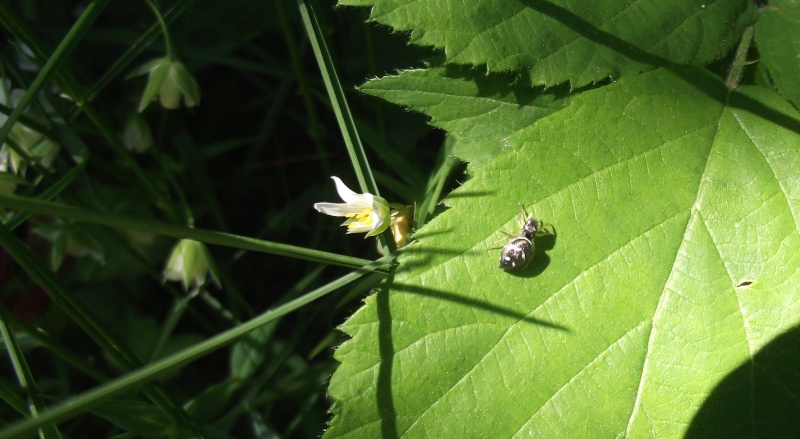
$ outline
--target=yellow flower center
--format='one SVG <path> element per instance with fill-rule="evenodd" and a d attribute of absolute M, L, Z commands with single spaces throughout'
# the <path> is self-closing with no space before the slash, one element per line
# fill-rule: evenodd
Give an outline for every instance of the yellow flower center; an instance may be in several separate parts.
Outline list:
<path fill-rule="evenodd" d="M 372 226 L 372 209 L 367 208 L 360 213 L 350 213 L 346 214 L 346 218 L 355 218 L 355 221 L 347 225 L 348 228 L 353 228 L 357 226 Z"/>

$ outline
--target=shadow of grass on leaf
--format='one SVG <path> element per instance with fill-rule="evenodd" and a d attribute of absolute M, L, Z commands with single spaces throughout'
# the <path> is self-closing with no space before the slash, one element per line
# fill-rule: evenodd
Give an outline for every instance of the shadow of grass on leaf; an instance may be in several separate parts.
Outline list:
<path fill-rule="evenodd" d="M 549 17 L 572 30 L 583 37 L 620 54 L 635 62 L 655 67 L 662 67 L 670 71 L 711 98 L 716 100 L 723 105 L 744 110 L 781 126 L 796 133 L 800 133 L 800 121 L 795 114 L 786 114 L 761 102 L 735 90 L 729 90 L 723 82 L 718 78 L 707 75 L 697 74 L 700 70 L 694 67 L 676 64 L 667 59 L 640 48 L 634 44 L 599 28 L 582 17 L 563 7 L 547 1 L 539 0 L 521 0 L 526 6 Z"/>
<path fill-rule="evenodd" d="M 392 335 L 392 318 L 389 300 L 389 294 L 394 278 L 393 270 L 376 294 L 376 302 L 379 322 L 378 329 L 378 344 L 380 361 L 376 386 L 377 396 L 377 404 L 380 416 L 381 429 L 381 437 L 385 439 L 395 439 L 399 437 L 397 429 L 397 415 L 394 403 L 391 380 L 395 353 Z"/>
<path fill-rule="evenodd" d="M 449 291 L 398 283 L 392 283 L 391 288 L 392 294 L 403 293 L 412 294 L 434 298 L 469 307 L 477 308 L 497 314 L 513 318 L 525 323 L 538 325 L 550 328 L 569 332 L 569 328 L 546 320 L 533 317 L 528 313 L 511 308 L 500 306 L 487 301 L 463 296 Z"/>
<path fill-rule="evenodd" d="M 521 322 L 569 332 L 569 328 L 546 320 L 535 318 L 526 313 L 510 308 L 497 305 L 490 302 L 462 296 L 449 291 L 440 290 L 392 282 L 395 274 L 391 273 L 376 295 L 376 301 L 378 317 L 378 347 L 380 358 L 376 389 L 377 406 L 380 414 L 381 435 L 382 439 L 395 439 L 399 437 L 397 426 L 397 413 L 395 407 L 391 380 L 393 369 L 395 353 L 392 332 L 392 312 L 390 304 L 390 294 L 405 293 L 430 297 L 469 307 L 479 308 L 497 314 L 514 318 Z"/>

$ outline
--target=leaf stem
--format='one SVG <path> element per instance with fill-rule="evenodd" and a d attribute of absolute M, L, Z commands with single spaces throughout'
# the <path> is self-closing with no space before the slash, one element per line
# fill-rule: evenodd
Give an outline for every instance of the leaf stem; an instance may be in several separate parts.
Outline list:
<path fill-rule="evenodd" d="M 152 10 L 156 17 L 162 30 L 164 36 L 165 46 L 165 50 L 170 61 L 175 61 L 174 55 L 167 25 L 163 16 L 154 3 L 150 0 L 145 1 Z"/>
<path fill-rule="evenodd" d="M 738 87 L 745 65 L 747 65 L 747 54 L 752 42 L 754 33 L 754 25 L 751 24 L 746 27 L 743 33 L 727 78 L 725 83 L 728 89 L 732 90 Z"/>

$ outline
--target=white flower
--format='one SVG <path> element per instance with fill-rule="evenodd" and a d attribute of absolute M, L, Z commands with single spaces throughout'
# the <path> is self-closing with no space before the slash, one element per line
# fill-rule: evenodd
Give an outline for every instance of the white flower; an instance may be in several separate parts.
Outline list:
<path fill-rule="evenodd" d="M 165 109 L 176 109 L 180 107 L 181 99 L 186 107 L 194 107 L 198 105 L 200 100 L 200 89 L 198 83 L 181 62 L 173 60 L 167 57 L 149 61 L 132 72 L 128 77 L 136 76 L 145 74 L 149 74 L 147 85 L 141 99 L 138 111 L 143 112 L 146 108 L 157 96 Z"/>
<path fill-rule="evenodd" d="M 342 225 L 347 226 L 347 233 L 366 233 L 366 237 L 374 236 L 386 230 L 390 224 L 390 207 L 388 202 L 384 199 L 369 193 L 357 194 L 350 189 L 336 176 L 332 177 L 336 185 L 337 191 L 344 203 L 315 203 L 314 208 L 318 211 L 327 215 L 344 217 L 348 218 Z"/>
<path fill-rule="evenodd" d="M 29 156 L 35 160 L 44 168 L 49 168 L 59 152 L 59 145 L 51 140 L 45 137 L 40 133 L 18 121 L 8 134 L 8 139 L 14 142 Z M 4 143 L 0 148 L 0 173 L 12 173 L 21 176 L 25 175 L 28 165 L 24 157 L 19 155 L 16 151 Z M 3 77 L 0 81 L 0 103 L 14 109 L 26 91 L 19 89 L 11 89 L 11 82 Z M 46 128 L 50 126 L 49 121 L 29 109 L 25 109 L 24 115 Z M 7 122 L 8 118 L 5 114 L 0 113 L 0 127 Z"/>
<path fill-rule="evenodd" d="M 197 288 L 204 284 L 208 273 L 210 273 L 214 283 L 219 287 L 219 282 L 213 268 L 210 253 L 203 243 L 196 241 L 187 239 L 183 239 L 174 247 L 164 270 L 164 279 L 172 281 L 181 281 L 187 291 L 191 285 Z"/>
<path fill-rule="evenodd" d="M 123 143 L 128 150 L 135 153 L 142 153 L 151 148 L 154 143 L 152 132 L 144 117 L 139 113 L 132 113 L 125 125 L 123 133 Z"/>

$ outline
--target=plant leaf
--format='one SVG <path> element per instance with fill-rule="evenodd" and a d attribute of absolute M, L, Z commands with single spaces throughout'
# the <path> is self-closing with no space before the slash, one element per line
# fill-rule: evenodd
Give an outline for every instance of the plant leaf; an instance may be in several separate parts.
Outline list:
<path fill-rule="evenodd" d="M 800 53 L 800 2 L 793 0 L 779 0 L 771 2 L 761 15 L 755 27 L 755 35 L 761 58 L 771 78 L 779 92 L 796 105 L 800 105 Z"/>
<path fill-rule="evenodd" d="M 527 71 L 532 85 L 551 85 L 567 82 L 577 87 L 627 73 L 635 73 L 666 62 L 701 65 L 720 57 L 736 42 L 744 26 L 753 21 L 755 10 L 747 0 L 716 1 L 699 0 L 661 1 L 608 0 L 600 2 L 566 0 L 478 0 L 467 2 L 428 0 L 407 1 L 403 0 L 340 0 L 339 5 L 362 6 L 372 4 L 370 19 L 389 26 L 398 31 L 411 31 L 411 43 L 443 49 L 448 63 L 471 65 L 487 65 L 489 72 L 512 71 Z"/>
<path fill-rule="evenodd" d="M 373 80 L 363 85 L 360 90 L 369 94 L 429 115 L 432 125 L 443 129 L 459 140 L 454 151 L 455 155 L 475 166 L 501 153 L 509 151 L 503 140 L 512 133 L 530 125 L 537 120 L 561 108 L 566 102 L 567 90 L 552 90 L 544 93 L 539 89 L 510 86 L 508 79 L 497 75 L 490 76 L 478 75 L 473 71 L 451 67 L 404 71 L 396 76 L 388 76 Z"/>
<path fill-rule="evenodd" d="M 800 349 L 768 349 L 769 343 L 800 324 L 800 183 L 800 121 L 788 103 L 767 90 L 750 86 L 729 94 L 718 80 L 700 70 L 657 70 L 578 95 L 567 107 L 510 136 L 511 151 L 492 160 L 446 199 L 451 208 L 417 232 L 417 240 L 401 255 L 397 276 L 341 327 L 351 337 L 335 354 L 341 365 L 330 381 L 334 417 L 326 437 L 681 437 L 690 430 L 719 438 L 719 431 L 751 431 L 767 437 L 792 436 L 797 422 L 769 422 L 775 419 L 791 419 L 800 407 L 795 361 Z M 510 274 L 497 268 L 503 230 L 520 231 L 518 202 L 551 226 L 555 235 L 535 238 L 535 258 L 526 271 Z M 706 401 L 721 397 L 733 410 L 697 417 Z M 726 394 L 726 377 L 740 378 L 736 391 Z M 781 391 L 766 392 L 765 383 L 774 383 Z"/>
<path fill-rule="evenodd" d="M 92 409 L 94 414 L 107 420 L 113 424 L 130 432 L 140 435 L 154 435 L 163 434 L 169 430 L 171 424 L 170 419 L 163 414 L 158 408 L 144 402 L 132 400 L 117 400 L 111 399 Z"/>

